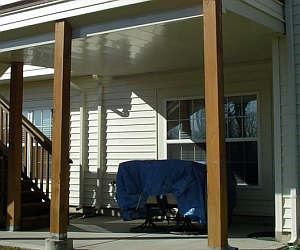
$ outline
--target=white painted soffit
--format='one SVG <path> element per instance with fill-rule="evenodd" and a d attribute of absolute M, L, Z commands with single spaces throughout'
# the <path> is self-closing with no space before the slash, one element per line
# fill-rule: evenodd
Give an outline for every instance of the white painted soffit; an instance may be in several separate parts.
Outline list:
<path fill-rule="evenodd" d="M 201 5 L 175 10 L 151 14 L 139 17 L 134 17 L 130 19 L 125 19 L 102 23 L 75 28 L 73 29 L 72 34 L 72 39 L 81 38 L 108 33 L 110 32 L 123 30 L 135 28 L 148 26 L 156 24 L 160 24 L 182 20 L 192 18 L 199 17 L 203 15 L 203 10 L 202 5 Z M 54 43 L 54 32 L 50 32 L 52 33 L 41 34 L 29 37 L 12 40 L 8 41 L 0 42 L 0 53 L 37 46 L 41 45 L 50 44 Z"/>
<path fill-rule="evenodd" d="M 22 8 L 18 8 L 17 10 L 2 14 L 1 19 L 0 32 L 6 31 L 29 26 L 30 25 L 35 25 L 53 21 L 72 17 L 79 16 L 89 13 L 97 12 L 121 7 L 150 1 L 151 0 L 78 0 L 72 1 L 58 0 L 54 1 L 43 1 L 38 4 L 32 5 L 29 7 Z M 14 1 L 12 3 L 22 2 L 20 1 Z"/>
<path fill-rule="evenodd" d="M 278 0 L 223 0 L 223 8 L 231 11 L 237 14 L 245 17 L 267 27 L 271 29 L 276 33 L 284 34 L 285 32 L 284 4 L 284 3 Z"/>
<path fill-rule="evenodd" d="M 192 18 L 203 16 L 203 5 L 199 5 L 182 9 L 165 12 L 158 13 L 150 15 L 123 20 L 108 23 L 92 25 L 78 29 L 73 31 L 74 38 L 77 38 L 102 34 L 114 31 L 143 27 L 157 24 L 161 24 L 171 22 Z"/>

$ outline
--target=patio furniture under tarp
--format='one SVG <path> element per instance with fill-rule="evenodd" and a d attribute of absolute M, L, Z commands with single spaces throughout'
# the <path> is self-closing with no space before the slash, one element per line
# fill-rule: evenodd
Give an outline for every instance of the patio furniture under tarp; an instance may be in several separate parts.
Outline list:
<path fill-rule="evenodd" d="M 146 203 L 148 196 L 154 196 L 168 194 L 173 194 L 177 200 L 179 212 L 182 216 L 187 217 L 197 221 L 202 224 L 206 224 L 206 165 L 192 161 L 178 160 L 134 160 L 120 163 L 116 178 L 116 198 L 120 207 L 122 218 L 126 221 L 136 219 L 140 219 L 144 217 Z M 228 171 L 228 212 L 230 215 L 236 203 L 236 181 L 231 171 Z"/>

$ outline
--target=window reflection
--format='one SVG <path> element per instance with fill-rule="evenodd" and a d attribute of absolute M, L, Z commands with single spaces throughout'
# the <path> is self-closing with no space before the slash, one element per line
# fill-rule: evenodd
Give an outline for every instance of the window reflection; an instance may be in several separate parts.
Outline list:
<path fill-rule="evenodd" d="M 239 96 L 230 96 L 224 98 L 224 107 L 226 142 L 226 148 L 227 166 L 233 169 L 239 184 L 254 185 L 258 185 L 258 142 L 257 144 L 258 128 L 257 101 L 256 95 L 243 95 Z M 200 99 L 167 101 L 167 138 L 171 143 L 167 143 L 168 159 L 174 159 L 191 160 L 201 162 L 206 162 L 206 150 L 205 145 L 206 131 L 205 108 L 205 99 Z M 182 139 L 190 139 L 191 142 L 183 143 Z"/>

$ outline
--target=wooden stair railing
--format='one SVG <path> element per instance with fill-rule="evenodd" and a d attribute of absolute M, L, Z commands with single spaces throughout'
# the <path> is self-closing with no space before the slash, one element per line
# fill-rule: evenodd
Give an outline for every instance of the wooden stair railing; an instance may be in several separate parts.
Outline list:
<path fill-rule="evenodd" d="M 3 217 L 6 215 L 6 208 L 7 204 L 6 200 L 7 186 L 7 173 L 8 159 L 7 154 L 8 156 L 7 147 L 2 143 L 4 142 L 0 141 L 0 227 L 2 228 L 4 227 L 6 218 Z"/>
<path fill-rule="evenodd" d="M 46 220 L 49 221 L 49 216 L 47 213 L 50 213 L 50 201 L 49 197 L 50 191 L 51 164 L 52 160 L 51 156 L 52 152 L 52 141 L 48 138 L 25 117 L 23 115 L 22 120 L 22 135 L 23 133 L 22 146 L 23 150 L 22 155 L 22 176 L 20 176 L 22 182 L 21 205 L 21 230 L 27 230 L 47 226 L 47 223 L 41 223 L 42 215 L 38 213 L 45 210 L 46 212 Z M 0 172 L 1 176 L 0 181 L 0 209 L 1 215 L 6 215 L 6 195 L 5 195 L 7 183 L 5 183 L 6 179 L 7 166 L 9 139 L 9 102 L 4 97 L 0 95 Z M 40 211 L 33 212 L 33 207 L 40 207 Z M 35 223 L 34 218 L 39 220 L 39 223 Z M 45 207 L 46 204 L 47 209 L 41 209 L 41 207 Z M 29 212 L 31 216 L 27 216 Z"/>

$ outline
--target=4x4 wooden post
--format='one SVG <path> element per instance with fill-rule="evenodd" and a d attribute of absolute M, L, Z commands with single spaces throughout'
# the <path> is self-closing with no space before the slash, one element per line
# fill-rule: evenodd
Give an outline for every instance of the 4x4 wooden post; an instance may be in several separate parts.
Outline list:
<path fill-rule="evenodd" d="M 222 25 L 222 0 L 203 0 L 204 45 L 205 89 L 206 123 L 207 165 L 207 189 L 208 235 L 208 245 L 209 249 L 228 249 L 227 229 L 228 225 L 227 210 L 227 184 L 226 163 L 224 113 L 224 103 L 223 105 L 224 95 L 223 58 Z"/>
<path fill-rule="evenodd" d="M 73 249 L 73 242 L 69 239 L 67 239 L 67 232 L 69 208 L 69 143 L 70 121 L 70 81 L 71 59 L 71 49 L 72 29 L 68 22 L 64 20 L 55 22 L 55 44 L 54 67 L 53 98 L 53 130 L 52 153 L 52 171 L 51 194 L 50 227 L 50 239 L 46 239 L 46 249 Z"/>
<path fill-rule="evenodd" d="M 11 64 L 10 98 L 10 105 L 9 128 L 9 146 L 8 169 L 7 204 L 7 229 L 12 231 L 16 231 L 21 229 L 21 178 L 22 156 L 22 113 L 23 91 L 23 62 L 15 62 Z"/>

